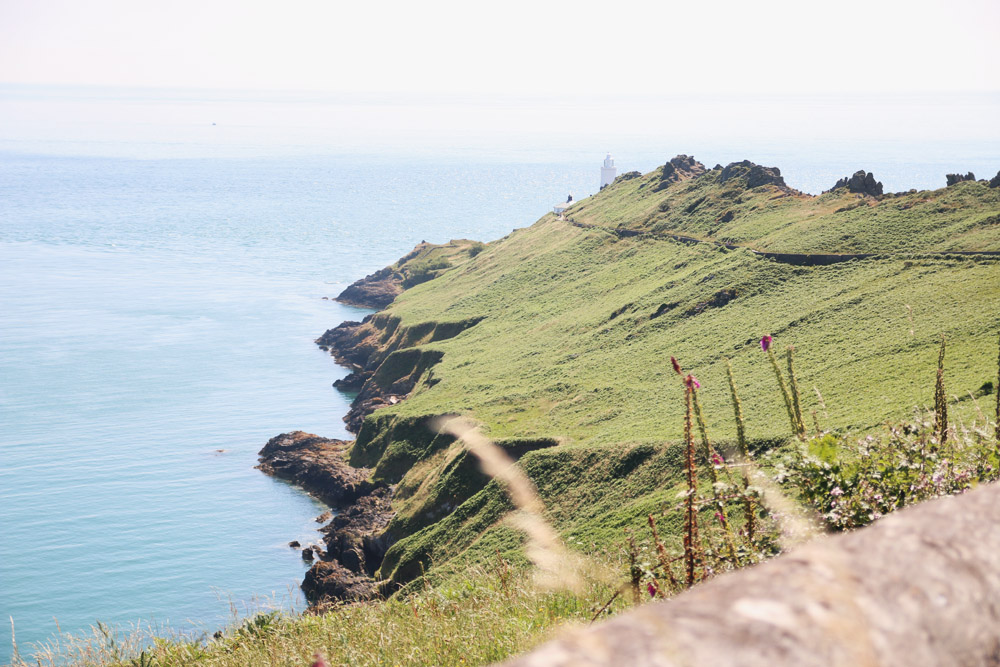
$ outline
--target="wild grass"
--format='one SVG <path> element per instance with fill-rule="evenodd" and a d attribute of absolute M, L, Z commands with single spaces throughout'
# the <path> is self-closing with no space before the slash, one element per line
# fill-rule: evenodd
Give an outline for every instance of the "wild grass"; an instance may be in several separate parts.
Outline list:
<path fill-rule="evenodd" d="M 488 567 L 470 569 L 462 580 L 378 603 L 343 606 L 327 614 L 291 617 L 275 613 L 258 615 L 228 630 L 220 637 L 195 642 L 181 639 L 159 639 L 151 643 L 147 634 L 140 633 L 105 636 L 95 628 L 95 635 L 62 641 L 62 652 L 42 652 L 36 658 L 12 662 L 14 667 L 73 665 L 118 665 L 122 667 L 205 665 L 236 667 L 284 665 L 302 667 L 310 665 L 318 653 L 331 665 L 386 667 L 420 665 L 460 666 L 489 664 L 533 647 L 567 624 L 587 623 L 612 592 L 609 584 L 587 578 L 575 593 L 538 587 L 531 572 L 496 558 Z M 612 607 L 616 610 L 627 606 L 619 599 Z"/>
<path fill-rule="evenodd" d="M 148 665 L 299 665 L 319 656 L 330 665 L 472 665 L 492 663 L 531 648 L 568 624 L 590 622 L 604 614 L 675 594 L 721 572 L 751 564 L 780 553 L 781 533 L 802 532 L 802 512 L 770 481 L 771 475 L 817 510 L 831 529 L 856 528 L 903 506 L 941 495 L 958 493 L 1000 476 L 1000 452 L 989 422 L 953 425 L 945 438 L 937 414 L 914 423 L 888 427 L 883 437 L 867 436 L 852 447 L 850 438 L 826 433 L 804 442 L 797 433 L 780 449 L 766 454 L 758 465 L 746 442 L 736 442 L 734 461 L 726 461 L 711 443 L 698 396 L 700 382 L 671 358 L 672 368 L 681 377 L 684 397 L 683 491 L 645 517 L 649 538 L 636 539 L 639 526 L 626 527 L 617 560 L 570 552 L 551 522 L 552 515 L 532 479 L 505 452 L 462 419 L 441 420 L 438 427 L 458 437 L 480 460 L 486 473 L 499 483 L 521 516 L 513 525 L 525 535 L 533 569 L 507 560 L 498 548 L 486 563 L 464 567 L 456 577 L 422 578 L 392 599 L 366 604 L 341 605 L 323 614 L 290 618 L 277 613 L 259 614 L 210 639 L 195 641 L 119 633 L 99 624 L 91 637 L 67 638 L 58 649 L 42 650 L 28 663 L 15 654 L 13 665 L 93 664 L 144 667 Z M 680 548 L 666 543 L 657 527 L 682 523 Z M 743 417 L 735 379 L 731 377 L 730 390 L 737 432 Z M 936 379 L 940 390 L 944 356 L 941 352 Z M 683 576 L 675 576 L 674 563 L 682 562 Z M 699 483 L 698 469 L 708 470 L 707 480 Z M 700 435 L 700 452 L 695 443 L 695 427 Z M 659 485 L 672 482 L 664 475 Z"/>

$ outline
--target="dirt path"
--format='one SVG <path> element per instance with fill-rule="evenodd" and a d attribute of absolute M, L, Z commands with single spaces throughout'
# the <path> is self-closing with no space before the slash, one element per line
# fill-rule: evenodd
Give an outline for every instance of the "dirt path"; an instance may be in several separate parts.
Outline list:
<path fill-rule="evenodd" d="M 958 255 L 963 256 L 978 256 L 1000 260 L 1000 251 L 935 251 L 837 254 L 833 253 L 783 253 L 758 250 L 746 245 L 729 243 L 713 240 L 708 240 L 667 232 L 643 232 L 619 228 L 612 228 L 579 222 L 567 217 L 563 221 L 580 228 L 601 230 L 615 235 L 621 238 L 640 237 L 674 241 L 690 244 L 709 244 L 733 250 L 738 249 L 745 249 L 759 256 L 783 263 L 801 266 L 827 265 L 859 259 L 896 259 L 903 257 L 933 256 L 937 257 Z"/>

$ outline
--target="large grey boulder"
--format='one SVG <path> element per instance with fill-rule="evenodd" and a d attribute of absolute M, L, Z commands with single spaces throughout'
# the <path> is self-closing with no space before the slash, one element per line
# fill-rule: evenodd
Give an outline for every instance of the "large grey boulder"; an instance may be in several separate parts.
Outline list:
<path fill-rule="evenodd" d="M 604 623 L 572 632 L 508 664 L 519 667 L 592 666 L 673 667 L 677 666 L 814 667 L 869 665 L 909 667 L 1000 664 L 1000 486 L 993 484 L 957 497 L 940 499 L 893 514 L 864 529 L 848 534 L 824 537 L 773 561 L 714 579 L 668 601 L 649 604 Z"/>

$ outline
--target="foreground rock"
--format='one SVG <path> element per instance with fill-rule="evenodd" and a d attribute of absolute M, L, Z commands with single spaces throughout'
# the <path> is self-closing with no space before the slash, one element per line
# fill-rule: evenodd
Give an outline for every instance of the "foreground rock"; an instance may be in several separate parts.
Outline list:
<path fill-rule="evenodd" d="M 774 561 L 721 577 L 670 600 L 645 606 L 600 625 L 576 631 L 508 664 L 519 667 L 625 665 L 659 667 L 706 665 L 783 666 L 876 665 L 880 666 L 1000 665 L 1000 529 L 1000 486 L 994 484 L 960 496 L 945 498 L 900 511 L 861 531 L 818 540 Z"/>
<path fill-rule="evenodd" d="M 302 586 L 307 598 L 313 606 L 324 607 L 338 602 L 368 600 L 376 596 L 378 589 L 372 577 L 390 544 L 383 531 L 393 515 L 391 507 L 392 488 L 380 482 L 371 482 L 369 469 L 350 467 L 345 457 L 349 442 L 326 438 L 299 431 L 273 437 L 260 452 L 260 463 L 257 467 L 264 472 L 290 481 L 339 511 L 321 531 L 324 535 L 325 551 L 317 546 L 306 547 L 302 552 L 303 560 L 319 559 L 308 572 Z"/>

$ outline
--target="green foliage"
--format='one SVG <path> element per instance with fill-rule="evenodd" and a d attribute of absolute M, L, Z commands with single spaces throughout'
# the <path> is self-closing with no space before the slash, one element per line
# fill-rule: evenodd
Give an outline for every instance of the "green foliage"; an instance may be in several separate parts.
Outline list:
<path fill-rule="evenodd" d="M 996 480 L 998 476 L 997 453 L 987 431 L 978 427 L 952 434 L 948 446 L 942 447 L 936 422 L 922 420 L 888 428 L 886 433 L 868 436 L 857 441 L 828 434 L 808 442 L 808 454 L 791 455 L 779 465 L 779 479 L 797 489 L 804 500 L 817 510 L 830 528 L 841 530 L 864 526 L 892 511 L 914 503 L 940 496 L 961 493 L 978 484 Z"/>
<path fill-rule="evenodd" d="M 408 288 L 427 281 L 437 276 L 439 272 L 452 266 L 452 262 L 446 258 L 440 258 L 436 259 L 430 259 L 409 263 L 406 268 L 406 277 L 403 283 L 404 288 Z"/>
<path fill-rule="evenodd" d="M 593 578 L 585 579 L 584 587 L 577 593 L 546 590 L 535 585 L 530 571 L 493 553 L 483 566 L 470 569 L 463 576 L 437 586 L 420 586 L 407 594 L 382 602 L 360 605 L 346 605 L 325 614 L 291 617 L 272 613 L 254 617 L 217 637 L 194 642 L 180 637 L 158 640 L 150 646 L 145 635 L 124 636 L 117 655 L 98 641 L 77 640 L 74 651 L 40 653 L 37 661 L 15 663 L 15 667 L 52 667 L 65 664 L 178 667 L 209 664 L 218 667 L 302 667 L 310 664 L 318 653 L 330 664 L 355 667 L 466 666 L 492 664 L 529 649 L 551 637 L 562 625 L 588 622 L 613 593 L 613 586 Z M 611 606 L 611 613 L 627 608 L 627 601 L 619 600 Z"/>

